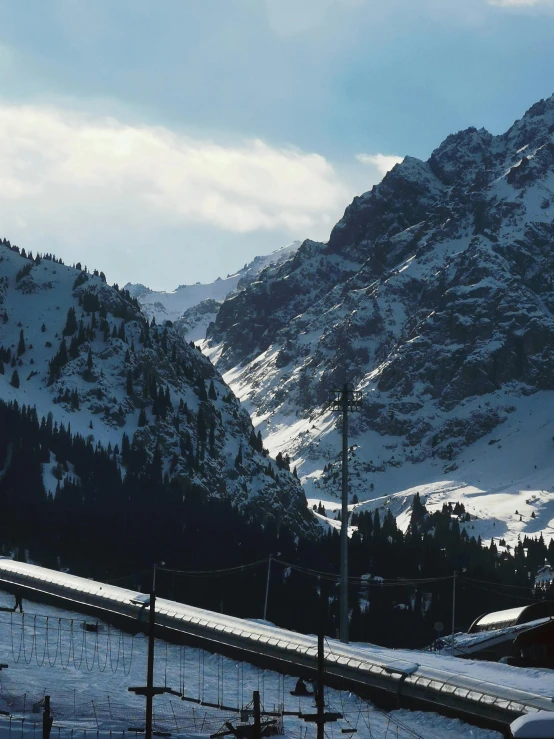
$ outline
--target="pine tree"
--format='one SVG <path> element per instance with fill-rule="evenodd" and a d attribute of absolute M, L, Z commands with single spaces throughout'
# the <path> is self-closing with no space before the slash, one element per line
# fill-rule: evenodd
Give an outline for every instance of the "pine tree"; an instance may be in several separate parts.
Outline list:
<path fill-rule="evenodd" d="M 133 386 L 133 379 L 131 370 L 127 371 L 126 388 L 127 395 L 132 396 L 134 391 Z"/>
<path fill-rule="evenodd" d="M 69 356 L 73 359 L 77 358 L 79 355 L 79 346 L 77 337 L 73 336 L 70 343 L 69 352 Z"/>
<path fill-rule="evenodd" d="M 17 369 L 14 369 L 12 375 L 10 382 L 11 385 L 15 388 L 19 388 L 20 384 L 19 374 L 18 373 Z"/>
<path fill-rule="evenodd" d="M 21 329 L 20 334 L 17 353 L 19 358 L 25 351 L 26 350 L 23 329 Z"/>
<path fill-rule="evenodd" d="M 144 408 L 141 408 L 139 415 L 138 422 L 138 426 L 141 427 L 145 426 L 147 423 L 147 419 L 146 412 Z"/>
<path fill-rule="evenodd" d="M 93 365 L 92 352 L 90 348 L 89 349 L 87 359 L 87 370 L 92 371 Z"/>
<path fill-rule="evenodd" d="M 215 422 L 215 418 L 212 418 L 210 426 L 209 439 L 209 443 L 210 455 L 214 457 L 215 451 L 215 429 L 216 425 Z"/>
<path fill-rule="evenodd" d="M 199 443 L 200 444 L 204 445 L 206 441 L 206 423 L 204 413 L 202 408 L 199 408 L 197 419 L 197 435 Z"/>
<path fill-rule="evenodd" d="M 69 307 L 67 315 L 66 324 L 62 332 L 64 336 L 72 336 L 76 332 L 78 328 L 75 310 L 73 307 Z"/>
<path fill-rule="evenodd" d="M 208 399 L 204 380 L 201 376 L 198 381 L 198 391 L 199 399 L 202 401 L 207 401 Z"/>
<path fill-rule="evenodd" d="M 68 357 L 67 346 L 64 338 L 62 338 L 58 352 L 58 358 L 60 366 L 64 366 L 68 361 Z"/>
<path fill-rule="evenodd" d="M 122 439 L 121 452 L 122 463 L 125 465 L 128 463 L 130 455 L 130 445 L 129 438 L 126 433 L 123 433 Z"/>
<path fill-rule="evenodd" d="M 217 395 L 214 384 L 213 380 L 210 381 L 208 397 L 212 400 L 216 400 L 217 399 Z"/>
<path fill-rule="evenodd" d="M 381 533 L 381 527 L 379 511 L 378 507 L 375 511 L 374 516 L 374 520 L 373 524 L 374 536 L 379 537 Z"/>

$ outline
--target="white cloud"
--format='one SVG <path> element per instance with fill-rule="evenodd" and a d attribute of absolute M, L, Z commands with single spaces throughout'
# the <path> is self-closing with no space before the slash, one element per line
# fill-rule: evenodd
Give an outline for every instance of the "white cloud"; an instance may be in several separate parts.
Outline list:
<path fill-rule="evenodd" d="M 215 277 L 221 271 L 229 271 L 266 249 L 266 241 L 274 248 L 291 237 L 325 240 L 357 190 L 350 179 L 338 173 L 325 157 L 288 147 L 276 147 L 258 139 L 232 143 L 174 132 L 165 127 L 131 125 L 120 119 L 86 115 L 66 108 L 35 105 L 16 106 L 0 103 L 0 234 L 32 251 L 52 251 L 67 261 L 80 261 L 104 270 L 112 280 L 154 282 L 168 288 L 177 283 Z M 255 238 L 259 245 L 254 253 L 242 254 L 240 243 L 249 243 L 252 251 Z M 235 244 L 236 255 L 224 253 L 223 244 Z M 128 248 L 134 255 L 129 262 Z"/>
<path fill-rule="evenodd" d="M 356 159 L 365 165 L 369 165 L 375 167 L 378 173 L 383 176 L 397 164 L 402 162 L 404 158 L 394 155 L 386 155 L 379 153 L 372 155 L 361 153 L 356 155 Z"/>
<path fill-rule="evenodd" d="M 276 147 L 258 139 L 233 143 L 172 131 L 166 127 L 129 124 L 121 118 L 94 116 L 59 106 L 11 105 L 0 103 L 0 234 L 31 251 L 52 251 L 69 263 L 76 260 L 105 271 L 109 278 L 123 283 L 129 280 L 169 289 L 180 283 L 213 278 L 232 270 L 257 254 L 263 254 L 292 238 L 326 239 L 354 195 L 369 189 L 401 158 L 395 156 L 360 154 L 356 157 L 365 167 L 342 162 L 337 170 L 324 156 L 288 147 Z"/>
<path fill-rule="evenodd" d="M 236 232 L 280 228 L 294 232 L 318 228 L 346 197 L 346 192 L 333 168 L 322 156 L 285 148 L 273 148 L 259 139 L 231 146 L 174 133 L 163 127 L 132 126 L 113 119 L 92 119 L 69 111 L 35 106 L 0 106 L 0 192 L 14 209 L 19 201 L 31 202 L 42 211 L 49 211 L 52 217 L 67 210 L 67 203 L 83 212 L 93 210 L 98 217 L 104 205 L 110 210 L 114 201 L 138 215 L 145 212 L 181 223 L 205 223 Z"/>

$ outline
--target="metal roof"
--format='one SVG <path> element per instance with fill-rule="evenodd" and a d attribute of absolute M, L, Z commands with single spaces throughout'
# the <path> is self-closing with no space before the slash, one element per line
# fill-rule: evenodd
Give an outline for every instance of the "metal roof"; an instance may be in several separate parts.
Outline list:
<path fill-rule="evenodd" d="M 476 619 L 469 628 L 468 633 L 474 633 L 493 630 L 502 629 L 512 626 L 523 624 L 540 619 L 554 616 L 554 603 L 547 601 L 541 601 L 523 606 L 485 614 Z"/>

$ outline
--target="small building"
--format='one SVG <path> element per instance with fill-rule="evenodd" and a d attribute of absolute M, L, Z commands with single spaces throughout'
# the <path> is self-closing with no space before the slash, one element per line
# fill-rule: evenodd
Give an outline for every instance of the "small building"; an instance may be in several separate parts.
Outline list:
<path fill-rule="evenodd" d="M 509 663 L 524 667 L 541 667 L 554 668 L 554 621 L 552 619 L 544 623 L 539 624 L 518 634 L 513 643 L 513 655 Z"/>
<path fill-rule="evenodd" d="M 475 620 L 466 634 L 455 634 L 453 656 L 490 661 L 505 661 L 513 665 L 554 668 L 554 602 L 538 602 L 530 605 L 482 615 Z M 449 637 L 442 640 L 444 651 L 453 654 Z"/>

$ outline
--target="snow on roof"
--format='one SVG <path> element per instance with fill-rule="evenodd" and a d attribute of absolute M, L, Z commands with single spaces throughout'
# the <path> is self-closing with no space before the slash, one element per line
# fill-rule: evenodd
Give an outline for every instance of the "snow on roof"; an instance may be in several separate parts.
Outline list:
<path fill-rule="evenodd" d="M 549 621 L 551 619 L 547 617 L 521 624 L 517 624 L 503 628 L 483 630 L 475 633 L 459 634 L 455 634 L 455 655 L 461 656 L 470 654 L 506 641 L 514 640 L 518 634 L 532 629 Z M 451 653 L 450 637 L 442 639 L 445 645 L 445 652 Z"/>
<path fill-rule="evenodd" d="M 501 624 L 509 625 L 510 624 L 516 624 L 519 617 L 520 617 L 527 606 L 523 606 L 521 607 L 513 608 L 486 614 L 476 620 L 470 629 L 470 632 L 474 630 L 484 630 L 494 628 L 499 628 Z"/>
<path fill-rule="evenodd" d="M 470 627 L 468 633 L 473 633 L 504 628 L 518 624 L 528 623 L 535 620 L 554 616 L 554 609 L 551 602 L 547 601 L 539 601 L 527 605 L 486 614 L 476 619 Z"/>

